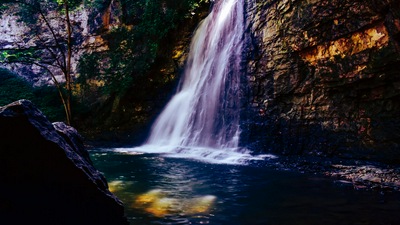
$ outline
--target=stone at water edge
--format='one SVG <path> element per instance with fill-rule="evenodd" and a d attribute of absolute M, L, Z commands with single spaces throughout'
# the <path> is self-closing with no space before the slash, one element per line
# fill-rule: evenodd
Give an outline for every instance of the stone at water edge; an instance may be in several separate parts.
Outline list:
<path fill-rule="evenodd" d="M 119 225 L 128 223 L 125 217 L 122 202 L 109 191 L 104 176 L 94 168 L 78 134 L 75 129 L 60 123 L 51 124 L 43 114 L 28 100 L 20 100 L 0 108 L 0 179 L 3 183 L 0 187 L 0 224 L 21 224 L 25 223 L 56 224 L 87 225 L 94 224 L 98 225 L 105 224 Z"/>
<path fill-rule="evenodd" d="M 54 122 L 53 125 L 56 130 L 71 146 L 76 153 L 82 157 L 84 157 L 85 160 L 91 164 L 92 164 L 88 151 L 86 151 L 83 141 L 83 137 L 80 135 L 76 129 L 70 126 L 69 126 L 63 122 Z"/>

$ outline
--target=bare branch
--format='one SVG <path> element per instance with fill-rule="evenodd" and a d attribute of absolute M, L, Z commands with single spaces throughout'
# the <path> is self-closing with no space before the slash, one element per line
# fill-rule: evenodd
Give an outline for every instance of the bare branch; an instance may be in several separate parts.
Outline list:
<path fill-rule="evenodd" d="M 46 45 L 45 44 L 45 49 L 49 51 L 51 55 L 55 60 L 57 63 L 57 64 L 62 71 L 65 72 L 66 68 L 65 69 L 63 65 L 62 62 L 60 62 L 59 58 L 54 52 L 51 47 L 50 47 Z M 42 41 L 44 40 L 38 35 L 37 34 L 37 38 L 38 38 Z"/>
<path fill-rule="evenodd" d="M 46 24 L 46 25 L 49 29 L 52 35 L 54 40 L 56 43 L 57 48 L 59 48 L 61 53 L 63 57 L 63 63 L 65 68 L 66 66 L 66 57 L 63 51 L 62 52 L 62 48 L 54 31 L 54 30 L 47 19 L 43 12 L 41 8 L 38 8 L 39 12 L 42 17 L 42 18 Z"/>

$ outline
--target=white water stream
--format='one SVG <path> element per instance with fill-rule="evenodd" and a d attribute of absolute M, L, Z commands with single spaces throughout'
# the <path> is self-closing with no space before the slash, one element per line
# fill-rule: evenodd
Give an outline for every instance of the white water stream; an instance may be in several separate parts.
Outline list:
<path fill-rule="evenodd" d="M 242 164 L 249 160 L 264 159 L 267 155 L 257 156 L 252 156 L 248 150 L 239 147 L 239 138 L 240 132 L 239 121 L 240 117 L 239 90 L 241 70 L 244 27 L 243 0 L 217 0 L 210 14 L 200 24 L 193 37 L 187 62 L 178 91 L 173 97 L 159 116 L 152 128 L 150 136 L 143 146 L 129 149 L 125 148 L 116 149 L 117 151 L 131 153 L 137 152 L 158 153 L 168 153 L 168 156 L 189 158 L 216 163 Z"/>

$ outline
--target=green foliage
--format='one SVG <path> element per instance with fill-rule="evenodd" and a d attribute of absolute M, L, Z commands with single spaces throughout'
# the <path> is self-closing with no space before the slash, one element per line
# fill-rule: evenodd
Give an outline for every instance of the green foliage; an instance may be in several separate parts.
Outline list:
<path fill-rule="evenodd" d="M 20 99 L 33 99 L 34 97 L 33 91 L 30 85 L 25 81 L 6 70 L 2 69 L 0 69 L 0 105 L 2 106 L 10 103 Z"/>
<path fill-rule="evenodd" d="M 23 62 L 21 63 L 28 62 L 32 62 L 38 60 L 40 60 L 40 55 L 38 55 L 39 51 L 38 51 L 34 48 L 27 48 L 25 49 L 14 49 L 4 50 L 0 52 L 0 63 L 8 63 Z"/>
<path fill-rule="evenodd" d="M 164 39 L 173 32 L 182 21 L 190 16 L 192 11 L 202 2 L 207 0 L 120 0 L 123 13 L 123 22 L 129 25 L 116 28 L 103 37 L 109 42 L 109 51 L 100 53 L 92 53 L 81 58 L 79 63 L 80 83 L 84 85 L 87 80 L 96 79 L 104 82 L 105 86 L 101 89 L 107 94 L 123 95 L 133 84 L 137 80 L 141 77 L 147 75 L 160 53 Z M 92 4 L 105 9 L 110 1 L 100 0 L 93 0 Z"/>
<path fill-rule="evenodd" d="M 12 47 L 0 50 L 0 63 L 11 63 L 34 64 L 44 68 L 57 67 L 64 71 L 62 67 L 66 67 L 66 53 L 68 46 L 68 38 L 65 29 L 60 29 L 57 25 L 65 22 L 62 14 L 65 13 L 64 3 L 68 2 L 70 10 L 76 8 L 81 4 L 83 0 L 20 0 L 14 1 L 2 0 L 0 3 L 0 8 L 5 9 L 10 6 L 17 6 L 11 11 L 6 13 L 14 13 L 20 21 L 26 24 L 31 30 L 24 34 L 26 37 L 14 42 Z M 30 39 L 36 42 L 29 45 L 25 43 L 25 39 Z M 49 14 L 50 11 L 58 12 L 58 15 L 54 16 Z"/>
<path fill-rule="evenodd" d="M 0 69 L 0 106 L 2 106 L 21 99 L 26 99 L 30 100 L 52 121 L 61 121 L 64 117 L 64 111 L 57 91 L 55 87 L 41 87 L 33 88 L 28 82 L 4 69 Z"/>
<path fill-rule="evenodd" d="M 111 0 L 85 0 L 84 3 L 84 4 L 86 7 L 90 7 L 95 9 L 101 12 L 105 10 L 111 2 Z"/>
<path fill-rule="evenodd" d="M 14 1 L 4 1 L 0 2 L 0 6 L 3 10 L 11 5 L 16 7 L 8 13 L 13 13 L 31 29 L 25 34 L 27 37 L 13 43 L 13 47 L 1 50 L 0 59 L 0 63 L 5 64 L 10 64 L 14 63 L 34 65 L 39 66 L 50 74 L 53 78 L 60 93 L 59 97 L 64 101 L 67 123 L 71 124 L 71 79 L 71 59 L 74 46 L 74 35 L 81 35 L 73 32 L 73 25 L 70 20 L 69 13 L 73 10 L 80 6 L 83 0 L 18 0 Z M 56 79 L 52 69 L 56 67 L 61 70 L 65 78 L 66 83 L 64 90 L 59 83 Z M 36 42 L 28 46 L 24 39 L 30 39 Z M 59 24 L 64 24 L 65 26 L 60 28 Z"/>
<path fill-rule="evenodd" d="M 64 121 L 65 119 L 65 112 L 59 96 L 58 91 L 56 87 L 50 86 L 44 86 L 42 87 L 38 87 L 33 89 L 34 98 L 32 100 L 43 113 L 48 117 L 50 121 Z"/>
<path fill-rule="evenodd" d="M 100 54 L 84 54 L 80 59 L 80 72 L 86 76 L 81 76 L 77 78 L 78 83 L 83 83 L 87 81 L 85 80 L 95 79 L 97 75 L 98 76 L 100 65 L 99 65 L 101 58 L 100 59 Z"/>

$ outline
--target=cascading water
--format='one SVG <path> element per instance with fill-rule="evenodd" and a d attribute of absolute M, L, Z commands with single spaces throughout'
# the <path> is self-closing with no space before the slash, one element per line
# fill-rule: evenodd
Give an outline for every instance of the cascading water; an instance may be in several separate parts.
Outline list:
<path fill-rule="evenodd" d="M 261 159 L 266 156 L 252 157 L 247 150 L 239 148 L 239 136 L 240 132 L 239 123 L 239 89 L 244 28 L 243 9 L 243 0 L 220 0 L 215 3 L 211 12 L 201 23 L 193 37 L 187 62 L 181 82 L 177 92 L 169 102 L 152 127 L 151 133 L 145 145 L 131 149 L 117 149 L 121 151 L 133 151 L 159 153 L 169 153 L 169 156 L 194 158 L 211 162 L 222 163 L 242 163 L 251 159 Z"/>
<path fill-rule="evenodd" d="M 238 104 L 238 83 L 241 57 L 243 30 L 243 14 L 241 4 L 236 0 L 223 0 L 215 5 L 212 12 L 200 25 L 193 38 L 187 63 L 181 83 L 177 93 L 168 104 L 155 123 L 147 143 L 156 145 L 209 147 L 214 148 L 238 148 L 239 119 Z"/>

